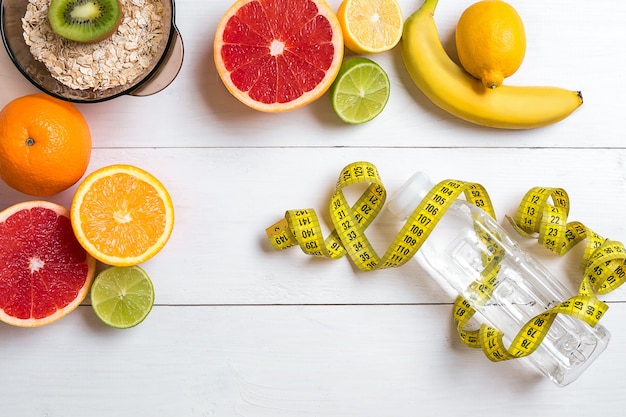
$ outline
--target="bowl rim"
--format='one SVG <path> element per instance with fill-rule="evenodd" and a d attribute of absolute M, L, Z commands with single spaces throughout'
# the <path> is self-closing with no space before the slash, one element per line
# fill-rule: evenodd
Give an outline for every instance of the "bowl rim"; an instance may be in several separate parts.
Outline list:
<path fill-rule="evenodd" d="M 0 35 L 6 51 L 10 59 L 22 75 L 33 85 L 43 92 L 49 95 L 62 100 L 74 103 L 97 103 L 107 101 L 125 95 L 129 95 L 135 90 L 141 87 L 151 79 L 160 69 L 167 57 L 169 51 L 172 46 L 175 34 L 178 30 L 175 21 L 175 0 L 159 0 L 162 1 L 169 1 L 171 5 L 171 26 L 167 41 L 162 53 L 157 62 L 151 71 L 147 73 L 144 77 L 131 87 L 109 96 L 92 99 L 81 99 L 69 98 L 46 89 L 37 82 L 23 69 L 10 47 L 6 38 L 4 18 L 5 17 L 4 6 L 5 0 L 0 0 Z"/>

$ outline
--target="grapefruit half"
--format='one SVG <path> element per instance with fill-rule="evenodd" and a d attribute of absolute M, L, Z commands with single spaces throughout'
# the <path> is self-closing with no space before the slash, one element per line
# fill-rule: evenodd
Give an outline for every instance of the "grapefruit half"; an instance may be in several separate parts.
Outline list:
<path fill-rule="evenodd" d="M 43 201 L 31 201 L 14 205 L 0 212 L 0 320 L 9 324 L 22 327 L 36 327 L 54 322 L 75 309 L 85 298 L 93 280 L 95 269 L 95 259 L 84 250 L 73 233 L 68 210 L 54 203 Z"/>
<path fill-rule="evenodd" d="M 343 36 L 337 17 L 325 0 L 237 0 L 220 20 L 214 40 L 214 58 L 218 74 L 229 91 L 239 100 L 253 109 L 269 112 L 287 111 L 301 107 L 317 99 L 327 91 L 338 73 L 344 53 Z"/>

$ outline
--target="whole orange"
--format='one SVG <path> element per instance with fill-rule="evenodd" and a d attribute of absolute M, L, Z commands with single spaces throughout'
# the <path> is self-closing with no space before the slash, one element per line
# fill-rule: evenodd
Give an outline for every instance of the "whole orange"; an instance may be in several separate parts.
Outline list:
<path fill-rule="evenodd" d="M 36 196 L 52 196 L 74 185 L 85 174 L 91 155 L 92 143 L 89 127 L 84 117 L 73 104 L 42 94 L 33 94 L 17 98 L 7 104 L 0 112 L 0 178 L 9 186 L 21 192 Z"/>

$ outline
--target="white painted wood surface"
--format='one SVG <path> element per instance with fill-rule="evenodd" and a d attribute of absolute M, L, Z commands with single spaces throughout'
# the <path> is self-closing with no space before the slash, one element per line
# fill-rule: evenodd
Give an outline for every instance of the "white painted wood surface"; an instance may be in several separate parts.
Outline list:
<path fill-rule="evenodd" d="M 612 0 L 599 5 L 581 1 L 552 0 L 539 3 L 511 0 L 526 24 L 528 50 L 525 62 L 509 83 L 554 85 L 582 90 L 586 103 L 569 118 L 553 127 L 521 132 L 484 129 L 455 119 L 431 105 L 410 82 L 397 49 L 374 57 L 389 73 L 393 94 L 382 116 L 363 126 L 345 126 L 336 119 L 326 96 L 309 106 L 291 113 L 270 115 L 247 109 L 228 94 L 214 70 L 212 45 L 214 30 L 231 0 L 178 0 L 176 20 L 185 42 L 185 62 L 177 80 L 164 91 L 148 98 L 123 97 L 104 103 L 79 106 L 91 125 L 95 146 L 89 170 L 112 163 L 134 163 L 152 172 L 164 182 L 174 198 L 177 220 L 171 240 L 160 254 L 143 265 L 154 280 L 157 302 L 150 316 L 139 327 L 122 332 L 105 327 L 95 317 L 88 302 L 63 320 L 40 329 L 20 329 L 0 325 L 1 415 L 62 417 L 83 416 L 246 416 L 500 416 L 589 414 L 622 415 L 626 403 L 622 391 L 626 344 L 626 287 L 603 297 L 611 306 L 602 323 L 613 333 L 609 348 L 576 383 L 562 389 L 517 362 L 492 364 L 478 351 L 462 347 L 451 324 L 451 297 L 430 280 L 414 261 L 399 269 L 362 273 L 345 260 L 327 261 L 306 257 L 297 248 L 274 253 L 263 230 L 281 217 L 286 209 L 314 207 L 329 225 L 324 210 L 340 170 L 351 161 L 366 160 L 376 164 L 390 194 L 418 169 L 437 180 L 449 178 L 480 182 L 489 190 L 499 219 L 513 213 L 525 191 L 536 185 L 564 187 L 572 201 L 570 219 L 581 221 L 603 236 L 625 241 L 626 175 L 624 141 L 624 56 L 626 3 Z M 561 258 L 548 254 L 534 242 L 521 242 L 573 291 L 580 280 L 578 248 Z M 0 53 L 0 104 L 37 90 L 24 80 L 3 49 Z M 447 50 L 454 56 L 452 36 L 457 17 L 473 0 L 441 0 L 435 15 Z M 396 225 L 382 218 L 368 232 L 381 250 L 392 239 Z M 0 184 L 0 205 L 5 206 L 30 198 Z M 420 0 L 400 0 L 405 16 L 420 6 Z M 51 200 L 69 205 L 72 188 Z"/>

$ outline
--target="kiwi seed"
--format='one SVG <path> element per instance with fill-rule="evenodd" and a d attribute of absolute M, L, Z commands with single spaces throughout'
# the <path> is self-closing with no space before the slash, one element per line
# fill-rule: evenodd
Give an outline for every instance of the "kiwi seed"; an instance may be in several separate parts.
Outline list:
<path fill-rule="evenodd" d="M 122 18 L 121 6 L 118 0 L 51 0 L 48 13 L 48 17 L 52 30 L 57 34 L 67 39 L 83 43 L 96 42 L 104 39 L 113 34 L 116 30 Z"/>

